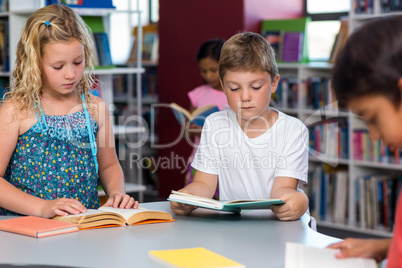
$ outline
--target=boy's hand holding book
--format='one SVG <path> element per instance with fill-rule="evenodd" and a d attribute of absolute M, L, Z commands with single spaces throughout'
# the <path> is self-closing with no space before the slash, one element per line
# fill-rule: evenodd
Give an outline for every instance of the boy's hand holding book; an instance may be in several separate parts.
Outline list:
<path fill-rule="evenodd" d="M 297 188 L 298 180 L 291 178 L 283 177 L 278 179 L 276 179 L 272 187 L 271 192 L 271 198 L 275 198 L 280 199 L 286 202 L 286 204 L 279 206 L 272 206 L 271 211 L 282 221 L 286 221 L 297 220 L 301 218 L 306 212 L 308 208 L 309 201 L 307 195 L 303 192 L 298 191 Z"/>
<path fill-rule="evenodd" d="M 197 206 L 195 206 L 183 203 L 180 203 L 173 201 L 170 202 L 171 209 L 176 215 L 183 216 L 189 215 L 193 210 L 197 208 Z M 178 191 L 179 192 L 187 194 L 194 195 L 194 194 L 187 190 L 183 189 Z"/>
<path fill-rule="evenodd" d="M 287 204 L 279 205 L 275 205 L 271 207 L 272 212 L 277 216 L 279 220 L 284 221 L 298 220 L 302 217 L 307 210 L 308 205 L 308 201 L 307 196 L 303 193 L 299 192 L 295 190 L 294 192 L 286 193 L 279 196 L 277 198 L 285 201 Z"/>

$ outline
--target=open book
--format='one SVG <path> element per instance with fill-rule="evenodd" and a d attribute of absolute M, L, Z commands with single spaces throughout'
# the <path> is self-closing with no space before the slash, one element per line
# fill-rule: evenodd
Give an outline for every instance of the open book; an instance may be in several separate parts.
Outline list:
<path fill-rule="evenodd" d="M 57 216 L 52 219 L 79 224 L 78 225 L 78 229 L 84 229 L 99 228 L 120 226 L 151 223 L 168 222 L 174 221 L 174 220 L 169 212 L 146 209 L 147 208 L 139 207 L 136 209 L 125 209 L 109 207 L 101 207 L 97 210 L 93 209 L 88 209 L 86 213 L 64 216 Z"/>
<path fill-rule="evenodd" d="M 247 209 L 251 210 L 256 209 L 270 209 L 271 205 L 276 205 L 285 204 L 284 200 L 278 199 L 268 199 L 246 200 L 221 201 L 205 197 L 197 196 L 175 191 L 173 191 L 169 196 L 168 200 L 187 204 L 210 209 L 232 212 L 238 213 L 243 209 Z"/>
<path fill-rule="evenodd" d="M 333 268 L 341 267 L 346 268 L 377 268 L 377 265 L 374 259 L 356 258 L 338 259 L 334 256 L 337 250 L 325 248 L 320 248 L 289 242 L 286 243 L 285 262 L 285 268 Z"/>
<path fill-rule="evenodd" d="M 191 113 L 186 109 L 179 105 L 175 103 L 171 103 L 170 106 L 178 122 L 182 125 L 186 122 L 184 121 L 187 120 L 191 123 L 189 124 L 195 124 L 199 126 L 203 126 L 204 123 L 207 116 L 215 112 L 219 111 L 218 107 L 214 105 L 210 105 L 202 107 L 196 109 Z"/>

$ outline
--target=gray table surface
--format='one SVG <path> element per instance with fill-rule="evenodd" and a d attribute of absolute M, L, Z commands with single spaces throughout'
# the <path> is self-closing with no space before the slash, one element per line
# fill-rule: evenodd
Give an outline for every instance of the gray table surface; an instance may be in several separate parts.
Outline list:
<path fill-rule="evenodd" d="M 176 222 L 87 230 L 67 234 L 37 239 L 21 235 L 0 231 L 0 267 L 13 267 L 6 264 L 12 264 L 18 267 L 24 265 L 35 267 L 35 265 L 73 267 L 116 268 L 123 267 L 158 268 L 165 267 L 148 257 L 148 250 L 154 250 L 173 249 L 195 247 L 204 247 L 243 264 L 248 268 L 273 267 L 284 267 L 285 243 L 289 241 L 320 247 L 324 247 L 340 240 L 313 231 L 308 226 L 309 216 L 305 215 L 298 221 L 280 222 L 270 210 L 244 211 L 240 214 L 235 214 L 204 209 L 197 209 L 189 216 L 174 216 Z M 154 202 L 152 203 L 141 203 L 143 207 L 171 212 L 169 202 Z M 0 216 L 0 220 L 12 217 Z"/>

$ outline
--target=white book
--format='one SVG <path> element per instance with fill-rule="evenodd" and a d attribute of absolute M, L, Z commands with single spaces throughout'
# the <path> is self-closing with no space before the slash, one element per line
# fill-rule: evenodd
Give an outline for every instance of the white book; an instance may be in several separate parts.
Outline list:
<path fill-rule="evenodd" d="M 285 263 L 284 268 L 340 268 L 338 267 L 346 268 L 377 268 L 377 265 L 374 259 L 358 258 L 337 259 L 335 255 L 338 250 L 326 248 L 319 248 L 290 242 L 286 242 Z"/>

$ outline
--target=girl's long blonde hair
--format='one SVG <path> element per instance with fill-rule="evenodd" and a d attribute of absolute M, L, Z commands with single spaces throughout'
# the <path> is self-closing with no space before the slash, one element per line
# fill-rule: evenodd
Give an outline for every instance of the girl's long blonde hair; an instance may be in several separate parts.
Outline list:
<path fill-rule="evenodd" d="M 95 82 L 94 80 L 93 57 L 94 45 L 90 36 L 90 30 L 79 15 L 69 7 L 57 4 L 53 4 L 37 10 L 29 17 L 24 26 L 21 38 L 17 46 L 16 55 L 16 59 L 12 73 L 11 90 L 5 95 L 5 100 L 10 99 L 16 100 L 15 104 L 16 112 L 21 111 L 27 112 L 35 108 L 35 102 L 37 107 L 41 107 L 42 85 L 41 67 L 43 51 L 44 46 L 50 42 L 68 42 L 74 38 L 80 41 L 84 45 L 85 60 L 84 64 L 85 71 L 76 88 L 79 95 L 85 94 L 85 100 L 90 100 L 89 92 Z"/>

